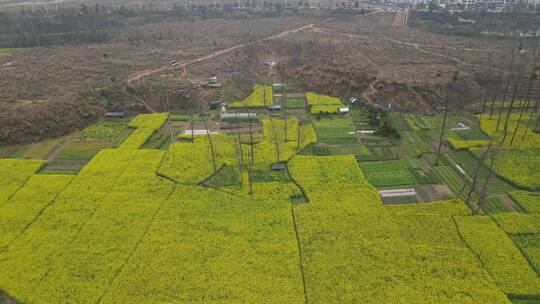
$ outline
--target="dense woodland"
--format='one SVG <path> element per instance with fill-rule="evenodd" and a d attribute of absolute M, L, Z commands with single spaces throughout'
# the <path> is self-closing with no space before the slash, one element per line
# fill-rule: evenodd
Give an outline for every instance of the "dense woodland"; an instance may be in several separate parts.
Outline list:
<path fill-rule="evenodd" d="M 242 9 L 238 9 L 238 3 L 231 5 L 194 5 L 188 9 L 181 3 L 173 4 L 170 9 L 155 8 L 151 3 L 135 7 L 128 7 L 123 5 L 115 7 L 96 4 L 92 6 L 82 5 L 78 8 L 59 8 L 52 10 L 43 8 L 25 9 L 18 12 L 0 12 L 0 47 L 8 48 L 27 47 L 36 47 L 65 44 L 97 43 L 106 41 L 112 38 L 117 31 L 129 25 L 140 25 L 149 23 L 176 20 L 196 20 L 212 18 L 228 18 L 239 19 L 302 15 L 306 13 L 297 8 L 285 9 L 279 4 L 274 4 L 266 1 L 262 2 L 266 10 L 254 10 L 256 4 L 254 0 L 252 4 L 248 1 Z M 344 10 L 327 11 L 323 15 L 333 16 L 360 15 L 364 12 Z M 134 32 L 130 32 L 135 41 L 140 34 Z M 304 2 L 300 1 L 298 6 L 303 6 Z"/>

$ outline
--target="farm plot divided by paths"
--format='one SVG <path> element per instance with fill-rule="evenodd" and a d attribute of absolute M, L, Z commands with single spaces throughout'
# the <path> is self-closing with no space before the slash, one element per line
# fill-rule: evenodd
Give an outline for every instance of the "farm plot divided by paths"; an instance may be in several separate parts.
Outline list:
<path fill-rule="evenodd" d="M 103 299 L 103 303 L 140 303 L 144 302 L 159 303 L 169 302 L 180 303 L 304 303 L 304 298 L 298 253 L 290 211 L 290 204 L 285 200 L 272 199 L 258 200 L 243 199 L 213 190 L 192 186 L 180 186 L 165 203 L 140 245 Z"/>
<path fill-rule="evenodd" d="M 184 68 L 188 66 L 199 62 L 206 61 L 230 52 L 244 47 L 262 42 L 279 38 L 285 37 L 289 35 L 303 30 L 308 29 L 314 26 L 314 24 L 308 24 L 298 28 L 284 31 L 278 34 L 257 40 L 236 45 L 229 48 L 217 51 L 196 59 L 190 59 L 179 62 L 178 64 L 173 67 L 178 68 Z M 167 70 L 171 68 L 171 66 L 167 65 L 156 69 L 141 71 L 134 74 L 130 76 L 127 80 L 128 85 L 135 81 L 137 81 L 147 76 L 153 75 Z"/>
<path fill-rule="evenodd" d="M 253 195 L 248 193 L 248 171 L 230 171 L 236 176 L 241 174 L 240 185 L 212 184 L 208 188 L 197 183 L 213 174 L 210 149 L 205 137 L 172 145 L 168 151 L 141 149 L 139 144 L 101 151 L 75 176 L 35 174 L 44 162 L 0 160 L 0 166 L 11 169 L 12 175 L 0 170 L 0 189 L 5 197 L 0 203 L 0 291 L 23 303 L 416 303 L 510 303 L 506 295 L 536 297 L 540 294 L 538 272 L 538 214 L 493 214 L 489 216 L 473 216 L 462 200 L 452 200 L 405 205 L 383 205 L 375 188 L 365 176 L 353 155 L 333 156 L 294 156 L 304 147 L 317 140 L 312 125 L 300 125 L 295 117 L 286 122 L 278 119 L 263 121 L 263 134 L 253 150 L 258 157 L 254 164 Z M 236 141 L 223 133 L 211 137 L 218 146 L 218 162 L 233 168 L 237 161 L 235 154 Z M 154 130 L 163 124 L 166 115 L 142 115 L 130 123 L 131 127 Z M 529 194 L 515 193 L 527 210 L 537 210 Z M 278 176 L 268 168 L 276 161 L 287 162 L 288 170 Z M 409 159 L 399 168 L 419 168 L 418 161 Z M 249 158 L 247 145 L 242 143 L 246 165 Z M 196 168 L 188 156 L 202 159 Z M 285 140 L 285 131 L 288 138 L 298 138 L 299 142 Z M 495 251 L 500 241 L 502 252 Z M 305 200 L 293 203 L 300 196 Z"/>
<path fill-rule="evenodd" d="M 440 237 L 449 239 L 446 244 L 435 246 L 431 243 L 433 237 L 426 237 L 399 225 L 381 203 L 375 189 L 367 182 L 352 156 L 334 157 L 313 157 L 297 156 L 291 161 L 290 170 L 292 176 L 305 190 L 310 202 L 295 208 L 306 279 L 307 295 L 310 303 L 437 303 L 451 302 L 460 303 L 508 303 L 506 296 L 494 285 L 473 254 L 459 239 L 457 231 L 446 218 L 428 217 L 416 225 L 417 232 L 429 228 L 440 233 Z M 402 237 L 401 233 L 412 233 L 412 241 Z M 437 205 L 433 211 L 427 211 L 426 215 L 437 214 Z"/>

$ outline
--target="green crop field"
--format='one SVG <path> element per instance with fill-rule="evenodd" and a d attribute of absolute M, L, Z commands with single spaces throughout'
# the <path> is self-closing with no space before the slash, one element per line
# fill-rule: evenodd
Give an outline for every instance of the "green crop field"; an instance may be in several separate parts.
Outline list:
<path fill-rule="evenodd" d="M 408 163 L 403 158 L 402 160 L 392 161 L 381 161 L 363 162 L 359 165 L 370 183 L 377 187 L 406 186 L 414 185 L 418 182 L 413 173 L 414 169 L 409 167 Z"/>
<path fill-rule="evenodd" d="M 366 149 L 363 149 L 354 131 L 350 117 L 325 117 L 318 119 L 314 119 L 313 124 L 318 140 L 317 145 L 313 146 L 312 151 L 314 155 L 334 155 L 357 154 L 366 153 Z"/>
<path fill-rule="evenodd" d="M 456 161 L 465 172 L 470 176 L 474 176 L 474 175 L 480 165 L 480 168 L 477 174 L 480 178 L 486 178 L 489 174 L 489 167 L 484 164 L 480 164 L 477 158 L 470 151 L 464 150 L 457 151 L 450 149 L 449 152 L 449 156 Z M 516 188 L 507 182 L 496 176 L 492 175 L 489 182 L 489 186 L 488 193 L 493 194 L 508 193 L 516 189 Z"/>
<path fill-rule="evenodd" d="M 93 125 L 83 130 L 74 138 L 67 141 L 57 157 L 57 159 L 64 160 L 89 160 L 94 156 L 102 149 L 114 146 L 116 146 L 129 135 L 128 125 L 128 121 L 122 120 L 104 120 Z"/>
<path fill-rule="evenodd" d="M 512 210 L 504 201 L 501 197 L 497 196 L 493 196 L 485 199 L 481 206 L 482 210 L 487 214 L 502 213 L 511 212 Z"/>
<path fill-rule="evenodd" d="M 405 115 L 405 120 L 411 130 L 416 131 L 424 130 L 428 130 L 432 128 L 429 122 L 425 120 L 423 116 L 419 115 L 418 115 L 409 114 Z"/>

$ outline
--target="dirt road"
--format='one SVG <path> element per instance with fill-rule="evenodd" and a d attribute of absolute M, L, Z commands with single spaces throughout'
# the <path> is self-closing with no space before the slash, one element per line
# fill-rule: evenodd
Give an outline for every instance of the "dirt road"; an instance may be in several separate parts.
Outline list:
<path fill-rule="evenodd" d="M 477 64 L 466 62 L 458 58 L 428 50 L 424 48 L 442 48 L 442 46 L 434 45 L 425 45 L 418 43 L 407 42 L 391 38 L 383 34 L 381 34 L 383 38 L 377 38 L 353 34 L 340 32 L 336 31 L 332 29 L 311 26 L 310 30 L 317 33 L 323 33 L 325 32 L 340 35 L 351 38 L 357 38 L 367 40 L 374 40 L 378 39 L 388 41 L 397 44 L 414 48 L 419 52 L 439 57 L 449 61 L 452 61 L 458 64 L 478 67 L 479 68 L 487 69 L 504 73 L 506 73 L 506 71 L 496 68 L 489 66 Z M 493 50 L 485 49 L 466 48 L 452 47 L 444 47 L 450 49 L 474 52 L 487 53 L 493 52 Z"/>
<path fill-rule="evenodd" d="M 216 51 L 204 56 L 199 58 L 193 59 L 184 60 L 179 62 L 173 66 L 169 65 L 165 65 L 155 69 L 147 70 L 138 72 L 130 76 L 127 80 L 128 85 L 135 81 L 139 80 L 144 77 L 159 73 L 172 68 L 178 69 L 179 68 L 184 68 L 190 65 L 200 62 L 208 60 L 241 48 L 251 45 L 266 41 L 284 37 L 297 32 L 301 31 L 305 29 L 312 28 L 315 24 L 308 24 L 295 29 L 287 30 L 280 33 L 276 35 L 271 36 L 257 40 L 236 45 L 226 49 Z"/>

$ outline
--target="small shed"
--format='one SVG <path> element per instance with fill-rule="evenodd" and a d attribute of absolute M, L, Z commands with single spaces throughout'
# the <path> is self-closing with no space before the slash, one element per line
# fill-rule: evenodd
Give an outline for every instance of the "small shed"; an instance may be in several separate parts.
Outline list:
<path fill-rule="evenodd" d="M 268 106 L 267 109 L 271 111 L 278 111 L 282 109 L 282 106 L 280 105 L 270 105 L 272 106 Z"/>
<path fill-rule="evenodd" d="M 341 115 L 345 115 L 349 113 L 349 108 L 347 107 L 340 107 L 339 110 L 339 114 Z"/>
<path fill-rule="evenodd" d="M 122 118 L 126 116 L 126 113 L 124 112 L 106 112 L 104 115 L 104 117 L 111 118 Z"/>
<path fill-rule="evenodd" d="M 271 165 L 271 170 L 276 171 L 281 171 L 286 170 L 287 166 L 286 167 L 286 163 L 275 163 Z"/>

